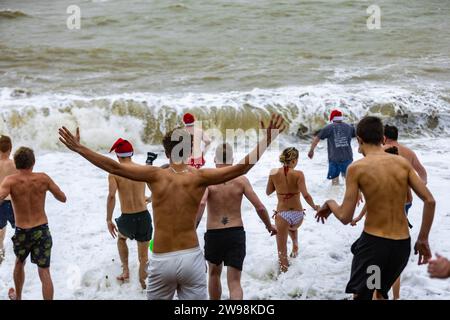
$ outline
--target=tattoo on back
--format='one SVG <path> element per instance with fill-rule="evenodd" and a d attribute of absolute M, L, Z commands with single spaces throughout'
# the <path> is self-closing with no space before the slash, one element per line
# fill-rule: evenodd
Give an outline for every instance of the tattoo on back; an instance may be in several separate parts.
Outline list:
<path fill-rule="evenodd" d="M 225 225 L 229 223 L 229 218 L 225 216 L 226 217 L 223 217 L 221 221 L 223 225 Z"/>

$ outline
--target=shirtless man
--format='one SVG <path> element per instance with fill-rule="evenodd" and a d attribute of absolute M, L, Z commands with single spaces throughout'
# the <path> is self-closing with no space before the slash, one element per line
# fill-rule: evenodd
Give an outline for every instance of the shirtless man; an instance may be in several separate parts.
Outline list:
<path fill-rule="evenodd" d="M 427 174 L 426 170 L 418 158 L 414 151 L 409 148 L 398 143 L 398 129 L 394 126 L 386 125 L 384 128 L 385 144 L 384 148 L 386 149 L 394 146 L 398 148 L 399 155 L 408 160 L 414 169 L 425 184 L 427 184 Z M 408 189 L 408 194 L 405 206 L 405 211 L 407 215 L 412 205 L 412 194 L 411 189 Z"/>
<path fill-rule="evenodd" d="M 195 118 L 191 113 L 186 113 L 183 117 L 183 121 L 185 126 L 185 130 L 191 134 L 193 138 L 192 150 L 192 154 L 188 161 L 189 165 L 197 169 L 198 169 L 205 165 L 204 155 L 207 151 L 211 143 L 211 140 L 207 134 L 200 128 L 195 125 L 196 123 Z"/>
<path fill-rule="evenodd" d="M 52 243 L 52 239 L 48 225 L 48 221 L 45 210 L 45 200 L 47 191 L 51 192 L 58 201 L 66 202 L 66 196 L 47 174 L 43 173 L 34 173 L 33 169 L 35 162 L 33 150 L 25 147 L 21 147 L 14 153 L 14 160 L 18 173 L 6 177 L 0 187 L 0 202 L 10 195 L 13 203 L 16 226 L 15 234 L 12 239 L 14 248 L 14 252 L 17 257 L 14 270 L 14 277 L 15 289 L 10 287 L 9 294 L 10 299 L 15 300 L 21 300 L 22 296 L 22 291 L 25 278 L 24 268 L 27 257 L 31 254 L 31 262 L 38 266 L 38 271 L 42 286 L 42 292 L 44 300 L 49 300 L 53 299 L 53 285 L 50 273 L 50 262 Z"/>
<path fill-rule="evenodd" d="M 147 288 L 145 283 L 147 276 L 146 270 L 148 259 L 148 248 L 152 235 L 152 223 L 149 211 L 148 213 L 145 192 L 145 182 L 135 181 L 111 174 L 108 175 L 109 188 L 109 192 L 107 200 L 107 223 L 108 229 L 114 239 L 117 235 L 118 230 L 118 239 L 117 244 L 123 271 L 121 275 L 117 277 L 118 281 L 129 281 L 128 250 L 126 239 L 137 240 L 139 266 L 139 280 L 143 289 Z M 133 150 L 131 143 L 126 140 L 119 138 L 112 147 L 110 152 L 115 151 L 119 163 L 130 165 L 136 165 L 132 160 Z M 122 215 L 116 220 L 117 228 L 112 219 L 115 206 L 117 190 L 118 191 Z"/>
<path fill-rule="evenodd" d="M 359 145 L 359 152 L 363 154 L 364 158 L 355 162 L 349 167 L 346 182 L 346 192 L 342 205 L 338 205 L 334 200 L 327 200 L 315 217 L 323 223 L 332 212 L 343 224 L 349 224 L 352 220 L 358 198 L 358 190 L 362 190 L 367 206 L 367 214 L 362 235 L 352 246 L 351 250 L 354 255 L 351 271 L 351 277 L 346 289 L 346 293 L 354 293 L 354 299 L 369 300 L 373 297 L 387 299 L 389 290 L 407 264 L 411 248 L 411 242 L 407 220 L 404 210 L 405 196 L 410 186 L 423 201 L 424 205 L 422 223 L 418 239 L 414 247 L 415 254 L 419 254 L 419 265 L 428 263 L 431 256 L 428 239 L 433 220 L 435 208 L 435 201 L 432 195 L 410 164 L 406 159 L 384 152 L 382 145 L 383 139 L 383 127 L 380 118 L 368 116 L 362 119 L 357 127 L 357 137 Z M 376 289 L 369 285 L 373 281 L 374 267 L 379 276 Z"/>
<path fill-rule="evenodd" d="M 12 228 L 15 228 L 14 214 L 13 210 L 10 196 L 8 196 L 4 202 L 0 204 L 0 266 L 5 258 L 4 239 L 6 234 L 6 230 L 7 222 L 9 222 Z M 0 135 L 0 185 L 7 175 L 8 176 L 17 172 L 14 163 L 10 158 L 10 154 L 12 149 L 12 145 L 11 140 L 8 136 Z"/>
<path fill-rule="evenodd" d="M 241 212 L 242 199 L 244 195 L 251 203 L 270 234 L 275 235 L 277 231 L 271 224 L 268 212 L 254 191 L 248 179 L 244 175 L 222 184 L 208 187 L 201 202 L 201 210 L 197 220 L 200 221 L 207 203 L 208 207 L 207 228 L 205 235 L 205 256 L 209 266 L 209 280 L 208 284 L 210 300 L 220 300 L 222 294 L 221 281 L 222 265 L 227 266 L 227 279 L 231 300 L 243 300 L 243 291 L 241 285 L 241 274 L 246 252 L 246 235 L 244 230 Z M 224 168 L 233 165 L 233 149 L 228 143 L 217 146 L 215 160 L 216 168 Z"/>
<path fill-rule="evenodd" d="M 279 132 L 284 130 L 284 121 L 282 117 L 273 115 L 267 128 L 263 127 L 266 133 L 254 150 L 247 155 L 239 164 L 220 168 L 196 170 L 186 164 L 192 142 L 191 135 L 183 129 L 178 128 L 166 134 L 163 140 L 165 152 L 170 161 L 170 167 L 166 169 L 148 165 L 145 166 L 122 164 L 92 151 L 80 143 L 79 130 L 75 136 L 65 126 L 59 129 L 60 141 L 70 149 L 76 152 L 98 167 L 113 174 L 127 178 L 148 183 L 153 195 L 154 241 L 153 251 L 148 270 L 147 295 L 148 299 L 172 299 L 176 291 L 179 299 L 207 299 L 206 278 L 206 264 L 202 251 L 200 250 L 196 231 L 196 217 L 201 200 L 206 189 L 210 185 L 221 184 L 247 173 L 254 165 Z"/>

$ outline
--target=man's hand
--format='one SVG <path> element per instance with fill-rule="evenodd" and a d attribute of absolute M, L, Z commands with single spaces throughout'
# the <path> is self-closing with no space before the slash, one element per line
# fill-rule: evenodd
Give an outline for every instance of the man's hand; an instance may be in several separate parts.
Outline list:
<path fill-rule="evenodd" d="M 285 122 L 283 117 L 282 116 L 278 114 L 279 115 L 272 114 L 268 125 L 266 126 L 262 120 L 261 121 L 261 129 L 266 130 L 267 141 L 269 144 L 277 137 L 279 133 L 283 132 L 286 128 Z"/>
<path fill-rule="evenodd" d="M 109 231 L 111 235 L 114 239 L 117 237 L 117 233 L 118 231 L 115 225 L 112 221 L 107 221 L 107 226 Z"/>
<path fill-rule="evenodd" d="M 276 226 L 272 225 L 268 228 L 267 229 L 271 236 L 273 236 L 277 234 L 278 232 Z"/>
<path fill-rule="evenodd" d="M 315 216 L 317 222 L 321 221 L 324 225 L 326 219 L 328 218 L 331 213 L 331 210 L 328 205 L 326 201 L 322 206 L 317 212 Z"/>
<path fill-rule="evenodd" d="M 443 257 L 438 254 L 436 254 L 437 259 L 429 261 L 428 271 L 430 275 L 431 278 L 438 278 L 445 279 L 450 277 L 450 261 L 447 259 Z"/>
<path fill-rule="evenodd" d="M 418 264 L 420 265 L 429 263 L 428 262 L 432 256 L 428 241 L 429 240 L 424 240 L 418 239 L 414 247 L 415 255 L 419 254 L 419 259 Z"/>
<path fill-rule="evenodd" d="M 308 153 L 308 157 L 311 159 L 313 159 L 314 155 L 314 151 L 312 148 Z"/>
<path fill-rule="evenodd" d="M 60 137 L 59 140 L 68 148 L 73 151 L 78 152 L 79 152 L 82 146 L 80 142 L 80 132 L 78 127 L 77 127 L 75 136 L 65 127 L 63 125 L 63 127 L 59 129 L 59 133 Z"/>

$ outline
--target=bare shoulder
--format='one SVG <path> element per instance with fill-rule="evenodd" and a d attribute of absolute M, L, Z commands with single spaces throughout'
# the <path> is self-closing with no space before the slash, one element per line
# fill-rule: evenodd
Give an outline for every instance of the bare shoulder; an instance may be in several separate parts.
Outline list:
<path fill-rule="evenodd" d="M 246 176 L 241 176 L 237 178 L 236 177 L 236 181 L 244 187 L 249 186 L 251 186 L 251 184 L 249 180 Z"/>
<path fill-rule="evenodd" d="M 347 175 L 352 175 L 357 174 L 362 171 L 366 170 L 369 165 L 370 167 L 373 162 L 373 160 L 366 157 L 363 158 L 353 162 L 348 166 L 347 171 Z"/>
<path fill-rule="evenodd" d="M 43 172 L 36 172 L 38 173 L 34 173 L 34 177 L 40 180 L 40 181 L 44 181 L 48 182 L 53 180 L 51 178 L 47 173 Z"/>
<path fill-rule="evenodd" d="M 300 170 L 295 170 L 293 171 L 295 175 L 299 178 L 304 179 L 304 172 Z"/>
<path fill-rule="evenodd" d="M 0 184 L 7 184 L 11 185 L 15 183 L 18 179 L 18 175 L 16 174 L 11 174 L 13 175 L 9 175 L 4 178 L 3 181 L 0 181 Z"/>
<path fill-rule="evenodd" d="M 392 154 L 393 161 L 394 161 L 400 165 L 406 168 L 412 168 L 411 162 L 406 158 L 401 156 L 393 155 Z M 411 152 L 413 151 L 411 150 L 410 150 Z"/>
<path fill-rule="evenodd" d="M 270 173 L 270 176 L 276 175 L 279 171 L 281 169 L 277 168 L 273 168 L 272 170 L 271 168 L 269 175 Z"/>

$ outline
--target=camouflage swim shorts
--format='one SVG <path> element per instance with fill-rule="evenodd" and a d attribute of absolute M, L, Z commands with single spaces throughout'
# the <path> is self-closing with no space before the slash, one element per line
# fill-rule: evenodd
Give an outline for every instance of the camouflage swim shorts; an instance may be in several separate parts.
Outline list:
<path fill-rule="evenodd" d="M 31 253 L 31 262 L 38 265 L 41 268 L 48 268 L 50 265 L 50 260 L 52 244 L 52 238 L 47 224 L 46 224 L 28 229 L 24 229 L 16 227 L 15 233 L 12 239 L 14 248 L 14 252 L 16 256 L 20 261 L 24 262 Z"/>

